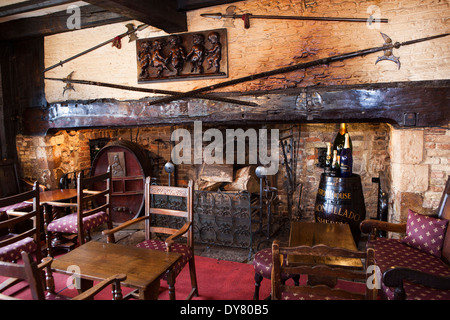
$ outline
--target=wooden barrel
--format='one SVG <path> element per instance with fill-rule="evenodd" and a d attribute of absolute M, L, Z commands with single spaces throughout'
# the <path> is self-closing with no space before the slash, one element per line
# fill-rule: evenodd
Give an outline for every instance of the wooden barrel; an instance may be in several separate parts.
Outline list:
<path fill-rule="evenodd" d="M 133 142 L 124 140 L 117 140 L 109 143 L 100 150 L 96 155 L 92 164 L 91 175 L 95 175 L 105 173 L 109 165 L 111 165 L 113 174 L 112 191 L 112 197 L 111 201 L 112 207 L 112 218 L 114 223 L 121 223 L 137 217 L 143 212 L 144 204 L 144 190 L 145 180 L 147 176 L 151 175 L 152 169 L 152 159 L 147 151 L 139 145 Z"/>
<path fill-rule="evenodd" d="M 320 180 L 314 209 L 316 222 L 327 223 L 334 223 L 338 224 L 342 223 L 349 224 L 356 243 L 357 245 L 360 237 L 360 231 L 359 226 L 361 221 L 365 219 L 366 212 L 364 198 L 360 176 L 355 174 L 349 177 L 333 177 L 322 174 Z"/>

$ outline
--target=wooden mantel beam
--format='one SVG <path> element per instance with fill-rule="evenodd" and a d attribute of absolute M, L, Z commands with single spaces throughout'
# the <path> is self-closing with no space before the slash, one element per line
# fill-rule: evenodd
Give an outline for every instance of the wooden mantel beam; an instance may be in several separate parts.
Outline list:
<path fill-rule="evenodd" d="M 27 108 L 23 116 L 23 127 L 26 134 L 44 134 L 50 130 L 111 127 L 124 127 L 181 124 L 186 124 L 199 120 L 210 123 L 225 124 L 304 122 L 385 122 L 400 127 L 448 127 L 450 117 L 450 79 L 440 81 L 428 81 L 374 84 L 351 86 L 332 86 L 290 89 L 267 92 L 239 93 L 227 93 L 226 96 L 238 96 L 240 100 L 245 100 L 258 103 L 258 107 L 253 107 L 196 99 L 175 101 L 162 105 L 149 105 L 151 98 L 132 101 L 101 100 L 93 101 L 72 101 L 50 104 L 48 108 Z"/>
<path fill-rule="evenodd" d="M 170 33 L 184 32 L 187 31 L 187 22 L 186 13 L 184 12 L 177 11 L 177 4 L 176 0 L 105 0 L 85 0 L 87 2 L 105 9 L 139 21 L 158 28 Z"/>

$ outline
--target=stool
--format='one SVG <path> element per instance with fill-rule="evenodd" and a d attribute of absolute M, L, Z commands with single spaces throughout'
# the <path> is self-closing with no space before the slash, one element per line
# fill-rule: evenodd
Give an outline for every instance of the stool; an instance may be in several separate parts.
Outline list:
<path fill-rule="evenodd" d="M 256 253 L 253 261 L 253 265 L 255 270 L 255 290 L 253 300 L 259 300 L 259 293 L 260 285 L 264 277 L 265 279 L 271 279 L 272 265 L 272 248 L 267 248 L 261 250 Z M 281 282 L 284 284 L 286 280 L 291 278 L 294 280 L 294 284 L 297 286 L 299 285 L 300 275 L 298 274 L 281 274 Z M 285 263 L 285 259 L 283 259 L 283 264 Z"/>

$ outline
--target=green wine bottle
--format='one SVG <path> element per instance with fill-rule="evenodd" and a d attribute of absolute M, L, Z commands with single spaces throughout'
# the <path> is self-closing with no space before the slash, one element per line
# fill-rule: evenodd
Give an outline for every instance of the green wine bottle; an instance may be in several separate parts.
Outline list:
<path fill-rule="evenodd" d="M 343 147 L 344 149 L 345 138 L 345 134 L 348 133 L 346 123 L 341 123 L 339 132 L 337 134 L 333 144 L 333 150 L 337 150 L 338 162 L 339 164 L 340 162 L 340 157 Z M 352 151 L 352 142 L 350 137 L 349 138 L 350 148 Z"/>
<path fill-rule="evenodd" d="M 325 162 L 325 167 L 324 171 L 325 175 L 330 175 L 331 171 L 332 160 L 332 156 L 331 143 L 329 142 L 327 142 L 327 150 Z"/>
<path fill-rule="evenodd" d="M 338 150 L 333 150 L 333 157 L 331 169 L 330 174 L 330 176 L 339 177 L 340 175 L 340 165 L 338 160 L 337 151 Z"/>

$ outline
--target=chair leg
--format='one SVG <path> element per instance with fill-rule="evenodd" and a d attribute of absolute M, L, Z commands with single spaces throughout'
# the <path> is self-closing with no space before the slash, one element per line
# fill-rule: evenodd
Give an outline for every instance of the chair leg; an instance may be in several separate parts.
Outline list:
<path fill-rule="evenodd" d="M 255 278 L 254 276 L 255 282 L 255 288 L 253 300 L 259 300 L 259 291 L 261 283 L 263 279 L 263 276 L 257 272 L 255 272 Z"/>
<path fill-rule="evenodd" d="M 53 257 L 52 244 L 52 239 L 51 232 L 47 232 L 49 231 L 45 232 L 46 241 L 47 247 L 47 257 Z"/>
<path fill-rule="evenodd" d="M 299 286 L 300 279 L 300 275 L 296 275 L 294 276 L 293 277 L 293 278 L 295 286 Z"/>
<path fill-rule="evenodd" d="M 191 258 L 189 262 L 189 267 L 191 283 L 192 290 L 188 297 L 188 301 L 189 300 L 194 296 L 197 297 L 198 295 L 197 277 L 196 276 L 195 262 L 194 258 Z"/>

